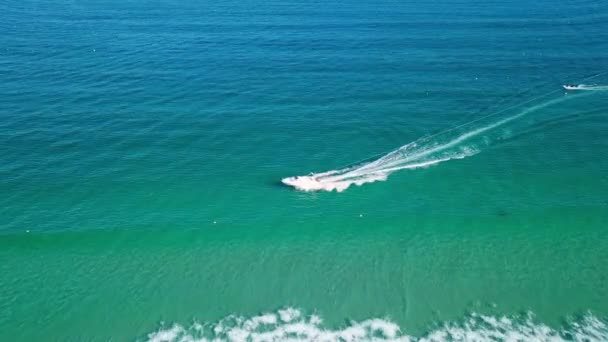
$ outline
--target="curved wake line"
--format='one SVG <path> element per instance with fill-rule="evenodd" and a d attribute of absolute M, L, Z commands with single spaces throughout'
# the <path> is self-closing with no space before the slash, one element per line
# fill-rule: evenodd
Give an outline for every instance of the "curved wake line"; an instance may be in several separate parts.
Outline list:
<path fill-rule="evenodd" d="M 282 179 L 283 183 L 302 191 L 344 191 L 353 184 L 358 186 L 368 183 L 386 180 L 390 174 L 398 170 L 423 168 L 453 159 L 462 159 L 480 152 L 479 148 L 475 145 L 463 146 L 463 143 L 531 113 L 581 95 L 577 94 L 553 99 L 530 107 L 516 114 L 491 124 L 477 128 L 448 139 L 442 143 L 440 137 L 443 133 L 419 139 L 390 152 L 375 160 L 361 165 L 304 176 L 289 177 Z M 477 119 L 467 124 L 460 125 L 456 128 L 464 127 L 481 120 Z M 444 132 L 449 133 L 455 130 L 451 129 Z M 493 116 L 498 113 L 494 113 L 484 117 Z M 489 143 L 486 141 L 481 145 Z"/>

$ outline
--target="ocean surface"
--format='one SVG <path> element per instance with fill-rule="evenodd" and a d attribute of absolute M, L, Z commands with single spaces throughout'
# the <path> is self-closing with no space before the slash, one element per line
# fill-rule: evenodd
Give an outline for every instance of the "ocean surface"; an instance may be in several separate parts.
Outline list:
<path fill-rule="evenodd" d="M 201 340 L 264 341 L 293 339 L 329 341 L 383 340 L 426 341 L 513 340 L 608 341 L 608 2 L 599 0 L 477 1 L 247 0 L 59 1 L 5 0 L 0 3 L 0 341 L 188 341 Z M 314 186 L 286 187 L 281 179 L 313 173 Z M 561 84 L 588 84 L 586 89 L 565 92 Z"/>

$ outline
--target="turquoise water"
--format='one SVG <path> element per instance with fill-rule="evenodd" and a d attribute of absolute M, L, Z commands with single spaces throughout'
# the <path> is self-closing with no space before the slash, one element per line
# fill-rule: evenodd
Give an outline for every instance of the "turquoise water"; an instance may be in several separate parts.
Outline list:
<path fill-rule="evenodd" d="M 605 236 L 608 219 L 608 91 L 601 90 L 608 82 L 608 5 L 600 1 L 512 1 L 477 3 L 461 1 L 419 2 L 166 1 L 27 2 L 0 3 L 0 224 L 0 340 L 156 341 L 189 339 L 278 340 L 298 337 L 311 340 L 424 339 L 428 340 L 519 339 L 608 340 L 608 241 Z M 355 181 L 376 179 L 338 191 L 301 192 L 281 184 L 282 178 L 336 170 L 341 174 L 355 170 Z M 563 92 L 564 83 L 596 84 L 600 90 Z"/>

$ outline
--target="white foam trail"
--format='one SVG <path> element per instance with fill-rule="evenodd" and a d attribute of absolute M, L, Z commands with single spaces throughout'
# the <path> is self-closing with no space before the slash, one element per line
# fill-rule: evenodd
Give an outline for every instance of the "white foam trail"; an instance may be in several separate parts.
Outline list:
<path fill-rule="evenodd" d="M 463 146 L 462 143 L 489 131 L 497 128 L 533 112 L 561 102 L 574 96 L 563 96 L 528 108 L 514 115 L 491 124 L 462 133 L 454 137 L 436 136 L 432 138 L 423 138 L 403 146 L 375 160 L 362 165 L 303 176 L 289 177 L 282 179 L 283 183 L 302 191 L 343 191 L 352 185 L 360 185 L 373 182 L 386 180 L 391 173 L 400 170 L 426 167 L 450 160 L 465 158 L 480 152 L 476 146 Z M 448 140 L 442 142 L 442 138 Z"/>
<path fill-rule="evenodd" d="M 591 85 L 579 84 L 576 90 L 580 90 L 599 91 L 608 91 L 608 86 L 604 85 Z"/>
<path fill-rule="evenodd" d="M 407 335 L 397 323 L 385 318 L 372 318 L 359 322 L 352 322 L 346 326 L 335 329 L 324 326 L 321 317 L 317 315 L 305 315 L 298 309 L 289 308 L 248 318 L 234 315 L 229 316 L 217 322 L 195 323 L 188 327 L 176 324 L 149 334 L 146 341 L 155 342 L 232 341 L 236 342 L 245 341 L 261 342 L 266 341 L 409 341 L 429 342 L 450 341 L 563 341 L 608 341 L 608 327 L 604 321 L 589 313 L 577 320 L 571 320 L 563 327 L 558 329 L 552 328 L 542 323 L 537 322 L 533 314 L 510 316 L 494 316 L 478 314 L 471 314 L 456 322 L 446 322 L 420 336 Z"/>

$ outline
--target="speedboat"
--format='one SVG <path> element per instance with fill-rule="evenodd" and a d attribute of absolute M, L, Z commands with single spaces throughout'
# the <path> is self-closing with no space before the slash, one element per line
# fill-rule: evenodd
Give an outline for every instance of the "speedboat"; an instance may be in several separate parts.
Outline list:
<path fill-rule="evenodd" d="M 578 85 L 563 85 L 563 88 L 567 90 L 576 90 L 580 89 L 580 86 Z"/>
<path fill-rule="evenodd" d="M 301 189 L 314 188 L 318 187 L 319 181 L 314 176 L 311 175 L 307 176 L 299 176 L 283 178 L 282 183 L 286 185 Z"/>

